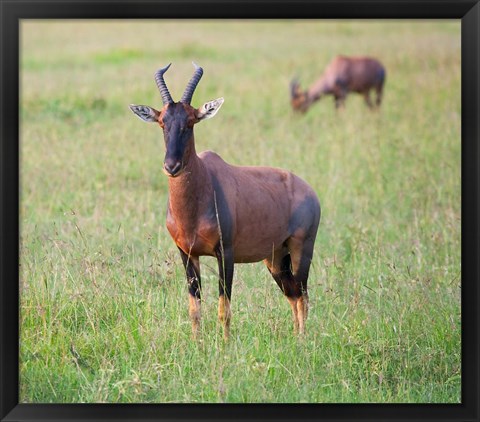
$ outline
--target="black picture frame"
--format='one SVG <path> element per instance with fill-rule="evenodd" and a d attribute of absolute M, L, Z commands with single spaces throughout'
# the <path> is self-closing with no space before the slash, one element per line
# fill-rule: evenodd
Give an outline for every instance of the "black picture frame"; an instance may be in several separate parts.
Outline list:
<path fill-rule="evenodd" d="M 223 0 L 194 1 L 190 0 L 110 1 L 40 1 L 0 0 L 1 40 L 0 194 L 1 198 L 0 225 L 1 338 L 0 361 L 0 419 L 6 422 L 48 420 L 102 421 L 111 420 L 159 420 L 163 421 L 184 420 L 282 420 L 414 421 L 479 421 L 479 395 L 479 246 L 480 241 L 479 224 L 479 155 L 480 6 L 478 0 L 337 0 L 304 0 L 298 1 L 238 0 L 234 2 Z M 461 90 L 462 124 L 462 241 L 462 397 L 461 404 L 267 404 L 217 404 L 133 404 L 129 405 L 111 404 L 19 404 L 18 394 L 19 270 L 19 190 L 19 22 L 23 19 L 87 19 L 213 18 L 218 19 L 249 18 L 281 18 L 416 19 L 461 19 L 462 86 Z"/>

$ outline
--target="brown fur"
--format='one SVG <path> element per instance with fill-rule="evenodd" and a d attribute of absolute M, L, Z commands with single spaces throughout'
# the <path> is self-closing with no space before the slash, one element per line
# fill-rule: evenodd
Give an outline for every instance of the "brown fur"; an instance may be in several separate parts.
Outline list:
<path fill-rule="evenodd" d="M 221 181 L 230 214 L 235 216 L 231 228 L 233 236 L 234 262 L 257 262 L 271 257 L 272 251 L 282 246 L 286 239 L 295 234 L 301 236 L 305 235 L 301 227 L 295 228 L 299 231 L 292 234 L 289 223 L 291 213 L 308 198 L 316 199 L 316 194 L 304 181 L 287 171 L 275 168 L 263 167 L 242 167 L 229 165 L 214 152 L 206 151 L 197 156 L 192 148 L 182 174 L 174 178 L 169 178 L 169 201 L 167 227 L 176 244 L 186 253 L 195 256 L 208 255 L 215 256 L 220 237 L 216 215 L 212 212 L 215 208 L 213 178 Z M 312 216 L 316 210 L 311 210 Z"/>
<path fill-rule="evenodd" d="M 279 262 L 287 254 L 291 255 L 293 273 L 290 280 L 285 283 L 288 289 L 281 288 L 292 303 L 295 331 L 303 334 L 305 320 L 307 316 L 308 298 L 306 287 L 309 266 L 320 215 L 318 200 L 314 191 L 302 180 L 288 171 L 266 167 L 241 167 L 229 165 L 213 152 L 208 151 L 196 155 L 192 138 L 183 170 L 179 176 L 169 178 L 169 201 L 167 217 L 167 228 L 178 247 L 187 255 L 197 258 L 204 255 L 217 256 L 219 247 L 231 249 L 234 263 L 265 261 L 273 275 L 284 271 Z M 222 295 L 219 302 L 219 318 L 225 325 L 225 337 L 229 336 L 230 316 L 230 301 Z M 218 212 L 224 212 L 233 216 L 224 240 L 220 229 Z M 294 279 L 301 269 L 303 279 Z M 297 221 L 293 221 L 292 214 L 299 213 Z M 215 188 L 214 179 L 222 184 Z M 302 262 L 305 252 L 309 256 Z M 304 251 L 306 240 L 309 247 Z"/>
<path fill-rule="evenodd" d="M 219 293 L 218 316 L 224 328 L 224 335 L 227 339 L 230 332 L 231 310 L 231 297 L 234 263 L 257 262 L 263 260 L 275 280 L 292 305 L 295 332 L 303 333 L 308 306 L 307 282 L 320 215 L 320 206 L 316 193 L 306 182 L 288 171 L 276 168 L 236 166 L 228 164 L 214 152 L 208 151 L 196 154 L 193 127 L 199 121 L 214 116 L 223 102 L 222 98 L 206 103 L 198 110 L 185 103 L 174 103 L 164 85 L 163 74 L 166 68 L 159 70 L 158 85 L 164 99 L 164 106 L 160 112 L 148 106 L 130 105 L 131 110 L 145 122 L 158 122 L 163 129 L 166 147 L 164 170 L 169 177 L 169 196 L 167 214 L 167 228 L 179 250 L 187 274 L 189 297 L 189 311 L 194 336 L 198 334 L 200 323 L 201 293 L 200 256 L 213 256 L 217 259 L 219 279 Z M 194 79 L 198 81 L 201 68 L 196 67 Z"/>
<path fill-rule="evenodd" d="M 293 109 L 297 111 L 306 112 L 311 105 L 317 101 L 324 95 L 332 95 L 335 100 L 335 104 L 337 108 L 344 105 L 345 100 L 349 92 L 354 92 L 363 95 L 366 103 L 371 108 L 378 108 L 381 104 L 386 72 L 384 67 L 377 59 L 366 57 L 355 57 L 337 56 L 330 63 L 325 70 L 322 76 L 306 91 L 302 91 L 298 82 L 292 80 L 291 89 L 291 104 Z M 370 90 L 375 90 L 376 94 L 375 106 L 371 101 L 370 96 Z"/>

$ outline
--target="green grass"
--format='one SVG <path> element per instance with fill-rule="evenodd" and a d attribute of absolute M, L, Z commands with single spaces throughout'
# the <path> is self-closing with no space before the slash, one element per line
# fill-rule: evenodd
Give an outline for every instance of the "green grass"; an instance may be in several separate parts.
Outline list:
<path fill-rule="evenodd" d="M 389 22 L 289 21 L 178 22 L 156 21 L 97 22 L 79 21 L 23 21 L 21 27 L 21 175 L 20 179 L 21 265 L 20 401 L 27 402 L 315 402 L 460 403 L 460 284 L 460 23 L 444 21 Z M 202 258 L 204 300 L 201 341 L 192 342 L 185 278 L 180 259 L 165 226 L 167 182 L 161 168 L 164 153 L 161 129 L 137 120 L 126 107 L 130 102 L 160 107 L 160 97 L 152 76 L 156 69 L 174 61 L 165 78 L 173 97 L 179 99 L 193 71 L 192 59 L 206 70 L 193 99 L 194 106 L 223 95 L 225 103 L 216 117 L 195 127 L 197 150 L 213 149 L 231 164 L 279 166 L 293 171 L 314 186 L 323 208 L 309 283 L 311 306 L 305 339 L 293 337 L 290 306 L 262 264 L 237 265 L 234 273 L 232 337 L 225 345 L 216 315 L 218 284 L 214 259 Z M 306 86 L 319 76 L 326 63 L 337 53 L 375 55 L 385 63 L 388 72 L 384 103 L 379 113 L 370 113 L 359 96 L 348 96 L 345 110 L 336 114 L 332 98 L 323 99 L 304 116 L 294 116 L 289 107 L 288 82 L 296 74 Z"/>

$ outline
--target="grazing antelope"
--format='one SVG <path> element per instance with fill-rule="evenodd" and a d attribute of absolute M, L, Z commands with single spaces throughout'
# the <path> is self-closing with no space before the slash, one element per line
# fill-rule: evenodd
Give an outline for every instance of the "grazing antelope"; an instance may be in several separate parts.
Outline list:
<path fill-rule="evenodd" d="M 301 90 L 297 79 L 292 80 L 290 85 L 291 101 L 292 108 L 296 111 L 306 112 L 310 106 L 324 95 L 334 95 L 335 103 L 337 109 L 344 104 L 345 98 L 349 92 L 355 92 L 363 95 L 366 103 L 370 108 L 379 107 L 381 103 L 383 90 L 386 74 L 384 66 L 377 59 L 366 57 L 355 57 L 337 56 L 329 64 L 321 77 L 306 91 Z M 376 93 L 375 107 L 370 98 L 370 92 L 373 88 Z"/>
<path fill-rule="evenodd" d="M 155 72 L 155 79 L 164 105 L 160 111 L 146 105 L 130 105 L 130 109 L 142 120 L 159 124 L 163 131 L 166 149 L 163 168 L 168 177 L 169 195 L 166 223 L 169 232 L 179 250 L 187 276 L 189 299 L 189 310 L 194 338 L 199 330 L 201 310 L 201 297 L 200 256 L 213 256 L 218 260 L 219 282 L 218 316 L 223 326 L 225 339 L 229 336 L 231 316 L 230 305 L 234 264 L 263 261 L 290 303 L 293 312 L 295 332 L 303 333 L 308 309 L 307 282 L 320 215 L 320 205 L 316 194 L 308 184 L 290 172 L 278 168 L 233 166 L 227 163 L 216 153 L 208 151 L 196 154 L 193 128 L 196 123 L 214 117 L 225 100 L 220 98 L 206 103 L 198 109 L 190 105 L 194 91 L 203 73 L 202 68 L 194 64 L 195 70 L 180 101 L 174 102 L 168 90 L 163 76 L 171 64 Z"/>

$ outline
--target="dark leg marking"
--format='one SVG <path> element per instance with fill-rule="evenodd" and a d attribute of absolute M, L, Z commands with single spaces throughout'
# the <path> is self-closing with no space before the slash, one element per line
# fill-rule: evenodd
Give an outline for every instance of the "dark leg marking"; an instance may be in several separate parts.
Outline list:
<path fill-rule="evenodd" d="M 233 250 L 229 248 L 224 249 L 221 244 L 217 249 L 216 254 L 218 264 L 219 276 L 219 293 L 218 316 L 219 319 L 223 325 L 224 329 L 224 337 L 227 339 L 230 333 L 231 311 L 230 305 L 233 279 L 234 265 L 234 259 Z"/>
<path fill-rule="evenodd" d="M 314 237 L 310 237 L 305 238 L 292 236 L 288 241 L 288 247 L 290 251 L 292 262 L 292 271 L 296 282 L 300 290 L 300 295 L 292 300 L 289 298 L 293 311 L 297 313 L 298 327 L 299 334 L 303 334 L 305 330 L 305 324 L 308 314 L 308 291 L 307 284 L 311 262 L 313 254 L 314 242 Z"/>
<path fill-rule="evenodd" d="M 180 253 L 187 277 L 189 297 L 189 314 L 192 324 L 193 336 L 196 337 L 199 331 L 201 315 L 201 286 L 200 267 L 199 258 L 187 254 L 179 248 Z"/>
<path fill-rule="evenodd" d="M 301 283 L 298 283 L 292 271 L 291 255 L 286 248 L 275 251 L 274 256 L 270 259 L 265 259 L 265 263 L 272 276 L 288 300 L 292 309 L 295 333 L 298 333 L 299 329 L 299 321 L 297 307 L 297 302 L 302 296 L 302 292 Z"/>

